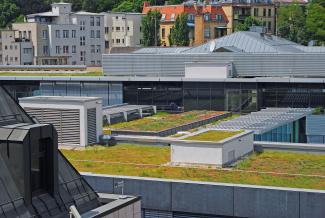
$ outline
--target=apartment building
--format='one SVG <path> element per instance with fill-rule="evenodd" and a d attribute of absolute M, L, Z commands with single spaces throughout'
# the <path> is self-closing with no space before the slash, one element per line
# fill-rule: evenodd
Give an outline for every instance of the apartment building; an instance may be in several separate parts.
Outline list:
<path fill-rule="evenodd" d="M 31 65 L 33 61 L 33 48 L 32 44 L 29 40 L 17 38 L 14 30 L 3 30 L 1 31 L 0 32 L 0 64 L 5 65 Z"/>
<path fill-rule="evenodd" d="M 189 36 L 191 45 L 198 45 L 203 43 L 212 39 L 221 37 L 227 34 L 227 25 L 228 21 L 226 15 L 223 10 L 222 7 L 216 4 L 215 5 L 209 4 L 209 5 L 196 2 L 191 1 L 176 5 L 152 6 L 151 7 L 149 2 L 144 2 L 143 13 L 145 14 L 151 11 L 159 10 L 161 14 L 160 29 L 161 46 L 171 46 L 168 38 L 170 34 L 175 23 L 176 19 L 180 14 L 185 13 L 188 15 L 188 24 L 187 24 L 190 29 Z"/>
<path fill-rule="evenodd" d="M 260 20 L 265 29 L 269 33 L 275 33 L 275 6 L 271 0 L 224 0 L 218 3 L 221 4 L 224 11 L 229 21 L 227 25 L 228 35 L 235 31 L 236 27 L 239 23 L 243 23 L 246 18 L 250 16 L 254 17 Z"/>
<path fill-rule="evenodd" d="M 107 54 L 111 48 L 116 47 L 140 47 L 142 42 L 141 23 L 142 18 L 144 15 L 140 13 L 135 13 L 113 12 L 104 13 L 105 41 L 105 50 Z"/>
<path fill-rule="evenodd" d="M 101 66 L 101 56 L 105 49 L 104 36 L 104 15 L 96 13 L 82 12 L 72 12 L 71 7 L 71 3 L 53 3 L 51 11 L 42 13 L 32 14 L 26 16 L 26 23 L 13 23 L 13 29 L 17 30 L 17 37 L 21 39 L 27 39 L 31 41 L 35 49 L 33 64 L 44 65 L 60 65 L 64 64 L 71 65 Z"/>

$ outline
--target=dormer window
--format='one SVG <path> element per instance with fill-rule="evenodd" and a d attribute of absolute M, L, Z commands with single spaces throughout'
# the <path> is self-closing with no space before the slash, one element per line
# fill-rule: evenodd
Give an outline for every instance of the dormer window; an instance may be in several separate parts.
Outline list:
<path fill-rule="evenodd" d="M 164 21 L 165 21 L 166 17 L 166 14 L 162 14 L 161 20 Z"/>
<path fill-rule="evenodd" d="M 210 21 L 210 14 L 204 14 L 204 20 L 206 21 Z"/>
<path fill-rule="evenodd" d="M 175 20 L 175 13 L 173 13 L 172 15 L 171 13 L 171 17 L 170 20 L 173 21 Z"/>

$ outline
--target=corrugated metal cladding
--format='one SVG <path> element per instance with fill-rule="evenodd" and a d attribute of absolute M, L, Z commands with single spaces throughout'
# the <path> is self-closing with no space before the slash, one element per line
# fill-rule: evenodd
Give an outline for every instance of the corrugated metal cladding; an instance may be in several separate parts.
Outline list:
<path fill-rule="evenodd" d="M 24 108 L 27 113 L 31 116 L 36 118 L 40 123 L 49 124 L 53 124 L 58 134 L 58 144 L 80 144 L 80 131 L 79 110 L 69 109 L 46 109 L 28 108 Z"/>
<path fill-rule="evenodd" d="M 92 144 L 96 143 L 97 139 L 96 133 L 97 131 L 96 126 L 96 108 L 90 108 L 92 109 L 87 109 L 87 124 L 88 124 L 87 128 L 88 140 L 88 144 Z"/>
<path fill-rule="evenodd" d="M 146 218 L 223 218 L 223 216 L 217 216 L 198 214 L 186 213 L 176 212 L 166 211 L 148 210 L 145 209 L 143 212 L 143 217 Z"/>
<path fill-rule="evenodd" d="M 188 53 L 176 54 L 109 54 L 103 55 L 103 68 L 106 76 L 143 76 L 166 77 L 170 76 L 180 77 L 184 77 L 185 73 L 185 62 L 210 62 L 223 64 L 228 63 L 233 63 L 235 77 L 321 77 L 325 77 L 325 53 L 293 53 L 289 54 L 253 53 L 229 53 L 223 52 L 221 53 L 199 54 Z"/>

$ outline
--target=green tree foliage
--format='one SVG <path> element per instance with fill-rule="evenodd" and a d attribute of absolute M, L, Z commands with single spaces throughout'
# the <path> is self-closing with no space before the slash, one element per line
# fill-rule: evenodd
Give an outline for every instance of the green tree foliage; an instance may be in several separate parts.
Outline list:
<path fill-rule="evenodd" d="M 310 2 L 312 3 L 308 6 L 307 11 L 306 25 L 307 33 L 308 31 L 310 38 L 308 39 L 312 40 L 316 40 L 318 44 L 324 44 L 325 42 L 325 0 L 317 0 L 317 1 Z"/>
<path fill-rule="evenodd" d="M 0 27 L 3 28 L 7 26 L 18 16 L 19 16 L 19 9 L 16 4 L 9 0 L 0 0 Z"/>
<path fill-rule="evenodd" d="M 262 25 L 261 21 L 256 19 L 255 17 L 249 16 L 250 17 L 246 17 L 243 23 L 240 23 L 236 25 L 235 31 L 247 31 L 249 30 L 251 26 L 260 26 Z"/>
<path fill-rule="evenodd" d="M 133 2 L 129 1 L 125 0 L 127 1 L 124 1 L 115 8 L 112 10 L 115 12 L 136 12 L 135 5 Z"/>
<path fill-rule="evenodd" d="M 175 5 L 183 3 L 183 0 L 168 0 L 168 5 Z"/>
<path fill-rule="evenodd" d="M 188 46 L 189 44 L 189 29 L 187 25 L 187 23 L 188 15 L 185 13 L 183 13 L 177 17 L 175 23 L 175 24 L 172 29 L 171 33 L 169 36 L 169 41 L 171 45 L 182 46 Z"/>
<path fill-rule="evenodd" d="M 149 11 L 143 18 L 141 23 L 141 27 L 143 35 L 143 45 L 146 46 L 156 46 L 160 44 L 159 39 L 160 21 L 161 15 L 159 11 Z"/>
<path fill-rule="evenodd" d="M 306 21 L 305 14 L 302 8 L 299 4 L 291 4 L 289 5 L 285 5 L 280 7 L 279 10 L 279 15 L 277 20 L 278 24 L 277 27 L 278 25 L 277 31 L 280 36 L 287 39 L 298 43 L 305 44 L 307 43 L 307 37 L 305 25 Z"/>

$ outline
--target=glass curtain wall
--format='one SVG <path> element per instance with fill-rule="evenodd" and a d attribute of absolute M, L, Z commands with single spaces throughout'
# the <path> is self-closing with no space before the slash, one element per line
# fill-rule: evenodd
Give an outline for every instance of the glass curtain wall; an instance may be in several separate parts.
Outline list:
<path fill-rule="evenodd" d="M 59 96 L 82 96 L 97 97 L 101 97 L 103 102 L 103 106 L 105 106 L 123 103 L 122 94 L 123 90 L 122 87 L 122 83 L 97 82 L 40 82 L 40 95 Z"/>

